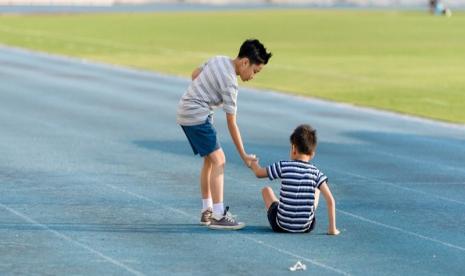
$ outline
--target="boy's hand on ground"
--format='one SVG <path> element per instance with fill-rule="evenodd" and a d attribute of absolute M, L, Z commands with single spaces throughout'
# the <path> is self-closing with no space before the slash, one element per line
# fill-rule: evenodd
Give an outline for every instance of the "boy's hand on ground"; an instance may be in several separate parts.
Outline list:
<path fill-rule="evenodd" d="M 331 235 L 339 235 L 340 233 L 340 231 L 336 228 L 330 228 L 329 230 L 328 228 L 328 233 L 326 234 Z"/>

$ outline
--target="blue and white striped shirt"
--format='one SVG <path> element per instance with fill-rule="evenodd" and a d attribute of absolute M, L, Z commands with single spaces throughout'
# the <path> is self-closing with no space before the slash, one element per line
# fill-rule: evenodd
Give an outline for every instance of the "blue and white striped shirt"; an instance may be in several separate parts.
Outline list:
<path fill-rule="evenodd" d="M 313 165 L 307 162 L 298 160 L 280 161 L 270 165 L 266 168 L 268 176 L 270 180 L 281 179 L 281 185 L 280 194 L 277 217 L 277 224 L 282 228 L 290 232 L 304 232 L 309 229 L 314 218 L 314 199 L 315 189 L 320 187 L 328 178 L 318 169 Z"/>

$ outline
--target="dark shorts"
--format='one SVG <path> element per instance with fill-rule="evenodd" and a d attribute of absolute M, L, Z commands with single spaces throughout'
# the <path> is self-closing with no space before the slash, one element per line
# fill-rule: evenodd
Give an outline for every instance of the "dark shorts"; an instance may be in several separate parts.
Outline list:
<path fill-rule="evenodd" d="M 209 116 L 203 124 L 191 126 L 181 126 L 190 144 L 195 155 L 198 154 L 203 157 L 208 155 L 216 150 L 220 148 L 216 130 L 213 125 L 211 116 Z"/>
<path fill-rule="evenodd" d="M 276 232 L 290 232 L 283 229 L 278 225 L 277 220 L 277 215 L 279 203 L 280 202 L 277 201 L 273 202 L 268 210 L 267 214 L 268 220 L 273 231 Z M 308 230 L 303 233 L 306 233 L 310 232 L 314 229 L 316 222 L 316 218 L 315 216 Z"/>

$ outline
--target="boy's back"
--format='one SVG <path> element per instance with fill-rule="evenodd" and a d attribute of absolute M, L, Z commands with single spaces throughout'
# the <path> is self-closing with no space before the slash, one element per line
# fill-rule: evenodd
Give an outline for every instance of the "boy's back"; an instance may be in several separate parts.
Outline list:
<path fill-rule="evenodd" d="M 177 115 L 177 123 L 186 126 L 204 123 L 207 118 L 211 113 L 212 109 L 223 104 L 223 108 L 226 113 L 235 114 L 237 102 L 238 84 L 233 62 L 229 57 L 223 56 L 216 56 L 205 63 L 201 68 L 201 73 L 189 86 L 186 92 L 181 99 L 178 106 Z"/>
<path fill-rule="evenodd" d="M 262 189 L 262 194 L 266 209 L 268 220 L 273 231 L 278 232 L 292 232 L 297 233 L 310 232 L 314 229 L 316 220 L 315 216 L 315 212 L 318 206 L 319 197 L 321 192 L 326 200 L 328 212 L 328 234 L 333 235 L 338 235 L 339 231 L 336 226 L 335 202 L 327 183 L 328 178 L 319 170 L 313 165 L 309 163 L 315 155 L 317 141 L 316 130 L 309 125 L 304 124 L 297 127 L 290 137 L 290 161 L 279 161 L 263 169 L 258 163 L 258 159 L 251 164 L 251 168 L 257 177 L 262 178 L 268 177 L 271 181 L 278 178 L 282 179 L 279 200 L 275 195 L 271 187 L 266 187 Z"/>
<path fill-rule="evenodd" d="M 267 167 L 267 173 L 270 180 L 281 178 L 281 185 L 277 217 L 277 223 L 285 230 L 291 232 L 304 232 L 309 229 L 314 218 L 314 211 L 315 191 L 320 188 L 320 185 L 329 179 L 313 165 L 307 162 L 299 160 L 290 160 L 277 162 Z"/>

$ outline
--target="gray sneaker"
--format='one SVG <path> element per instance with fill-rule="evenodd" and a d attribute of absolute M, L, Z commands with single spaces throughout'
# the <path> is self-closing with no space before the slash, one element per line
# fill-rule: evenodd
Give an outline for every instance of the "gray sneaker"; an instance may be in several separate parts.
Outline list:
<path fill-rule="evenodd" d="M 210 223 L 208 227 L 211 229 L 224 230 L 237 230 L 241 229 L 245 227 L 245 224 L 242 222 L 237 222 L 235 218 L 232 214 L 228 212 L 229 208 L 230 207 L 226 207 L 223 215 L 221 216 L 217 216 L 214 214 L 211 216 Z"/>
<path fill-rule="evenodd" d="M 209 225 L 211 220 L 212 214 L 212 210 L 213 209 L 209 208 L 207 209 L 201 213 L 200 224 L 203 225 Z"/>

